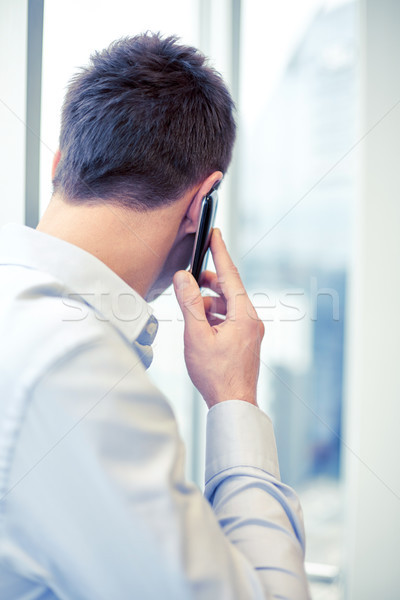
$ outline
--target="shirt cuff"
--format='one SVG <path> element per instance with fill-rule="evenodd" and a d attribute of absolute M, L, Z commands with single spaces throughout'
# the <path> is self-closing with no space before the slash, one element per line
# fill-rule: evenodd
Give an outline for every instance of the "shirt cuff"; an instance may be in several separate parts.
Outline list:
<path fill-rule="evenodd" d="M 277 451 L 272 422 L 267 415 L 256 406 L 245 401 L 239 400 L 228 400 L 215 405 L 208 411 L 207 420 L 206 463 L 205 482 L 206 484 L 215 476 L 225 470 L 241 466 L 262 469 L 276 478 L 280 479 Z"/>

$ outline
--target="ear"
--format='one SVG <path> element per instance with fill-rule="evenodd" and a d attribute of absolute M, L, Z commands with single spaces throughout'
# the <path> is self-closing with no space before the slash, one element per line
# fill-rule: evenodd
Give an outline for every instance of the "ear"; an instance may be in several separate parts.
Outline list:
<path fill-rule="evenodd" d="M 201 206 L 203 198 L 209 193 L 214 186 L 222 180 L 223 176 L 222 172 L 218 171 L 215 171 L 202 182 L 198 188 L 189 204 L 182 223 L 185 234 L 194 233 L 196 232 L 200 215 Z"/>
<path fill-rule="evenodd" d="M 56 170 L 59 163 L 61 157 L 61 153 L 59 149 L 55 152 L 53 159 L 51 175 L 52 176 L 52 180 L 54 179 Z"/>

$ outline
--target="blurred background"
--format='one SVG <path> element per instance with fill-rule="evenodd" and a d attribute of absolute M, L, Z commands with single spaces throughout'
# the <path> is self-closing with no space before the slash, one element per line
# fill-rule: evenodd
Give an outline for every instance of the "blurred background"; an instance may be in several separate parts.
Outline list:
<path fill-rule="evenodd" d="M 68 81 L 91 54 L 118 38 L 150 30 L 179 36 L 183 42 L 199 47 L 226 79 L 237 106 L 238 138 L 233 163 L 221 189 L 217 225 L 221 227 L 253 302 L 266 327 L 261 357 L 258 404 L 270 415 L 275 425 L 282 480 L 295 487 L 303 503 L 307 539 L 307 570 L 314 599 L 400 599 L 400 506 L 399 377 L 400 219 L 399 189 L 400 77 L 397 65 L 400 54 L 400 3 L 395 0 L 161 0 L 0 0 L 0 128 L 0 225 L 13 220 L 35 227 L 51 196 L 51 161 L 58 144 L 61 105 Z M 187 449 L 187 476 L 203 487 L 205 407 L 188 378 L 183 359 L 182 320 L 171 288 L 153 304 L 161 326 L 154 346 L 155 358 L 149 374 L 173 405 Z"/>

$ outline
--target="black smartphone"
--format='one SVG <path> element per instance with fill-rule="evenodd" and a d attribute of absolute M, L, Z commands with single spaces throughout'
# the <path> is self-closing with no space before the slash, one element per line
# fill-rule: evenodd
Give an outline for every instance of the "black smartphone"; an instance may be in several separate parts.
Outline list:
<path fill-rule="evenodd" d="M 195 239 L 191 262 L 190 271 L 198 283 L 202 271 L 206 269 L 209 251 L 209 246 L 218 203 L 218 191 L 214 188 L 203 198 L 201 208 L 198 226 Z"/>

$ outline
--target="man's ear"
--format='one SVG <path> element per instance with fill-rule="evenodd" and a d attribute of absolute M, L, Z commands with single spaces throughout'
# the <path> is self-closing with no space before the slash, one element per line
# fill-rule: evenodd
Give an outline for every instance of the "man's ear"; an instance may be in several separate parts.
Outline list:
<path fill-rule="evenodd" d="M 203 198 L 211 191 L 214 186 L 222 180 L 223 176 L 222 172 L 218 171 L 215 171 L 203 181 L 193 197 L 187 209 L 183 225 L 185 234 L 196 232 L 200 215 L 201 206 Z"/>
<path fill-rule="evenodd" d="M 53 159 L 51 175 L 52 176 L 52 180 L 54 179 L 56 170 L 59 163 L 61 157 L 61 153 L 59 149 L 55 152 Z"/>

